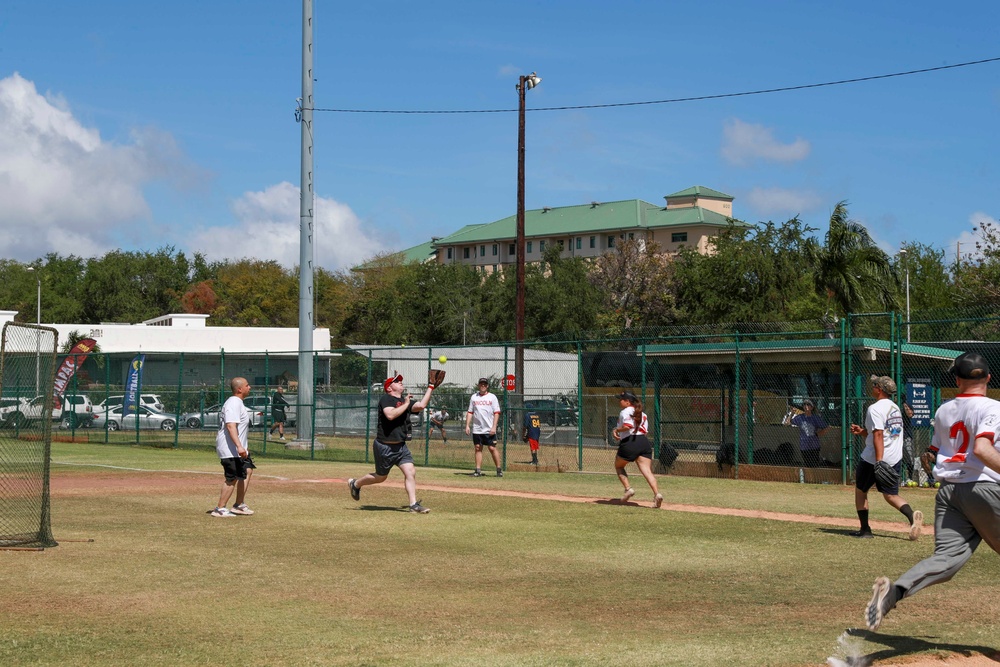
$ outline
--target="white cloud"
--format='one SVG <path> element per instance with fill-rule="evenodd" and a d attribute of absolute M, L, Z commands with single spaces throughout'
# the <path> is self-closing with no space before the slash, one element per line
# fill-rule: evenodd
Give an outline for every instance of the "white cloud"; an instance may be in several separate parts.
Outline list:
<path fill-rule="evenodd" d="M 239 223 L 232 226 L 220 226 L 204 229 L 193 235 L 191 245 L 212 260 L 235 259 L 246 257 L 274 260 L 287 267 L 298 265 L 300 257 L 300 206 L 299 187 L 286 181 L 257 192 L 247 192 L 231 206 Z M 384 246 L 375 238 L 376 232 L 365 226 L 349 207 L 332 199 L 316 197 L 314 213 L 314 265 L 330 270 L 349 268 L 384 250 Z"/>
<path fill-rule="evenodd" d="M 729 163 L 739 166 L 746 166 L 757 160 L 787 163 L 801 161 L 809 155 L 811 148 L 809 142 L 801 138 L 796 138 L 792 143 L 781 143 L 774 136 L 773 130 L 764 126 L 747 123 L 737 119 L 732 119 L 725 124 L 723 131 L 722 155 Z"/>
<path fill-rule="evenodd" d="M 754 188 L 746 197 L 747 204 L 757 214 L 763 216 L 787 216 L 792 217 L 814 209 L 822 203 L 821 198 L 815 193 L 775 187 L 776 188 Z"/>
<path fill-rule="evenodd" d="M 38 94 L 34 83 L 15 73 L 0 81 L 0 245 L 6 257 L 28 260 L 50 252 L 88 256 L 98 255 L 114 244 L 103 241 L 112 238 L 114 227 L 151 215 L 142 188 L 153 181 L 171 181 L 175 184 L 197 181 L 196 173 L 185 162 L 171 135 L 153 130 L 133 131 L 128 144 L 120 145 L 102 140 L 98 130 L 86 127 L 73 116 L 64 100 L 56 96 Z"/>
<path fill-rule="evenodd" d="M 1000 220 L 980 211 L 976 211 L 969 215 L 970 228 L 946 242 L 944 249 L 946 258 L 952 259 L 960 252 L 962 258 L 975 260 L 981 258 L 981 253 L 976 249 L 976 244 L 981 241 L 980 224 L 993 225 L 995 229 L 1000 229 Z"/>

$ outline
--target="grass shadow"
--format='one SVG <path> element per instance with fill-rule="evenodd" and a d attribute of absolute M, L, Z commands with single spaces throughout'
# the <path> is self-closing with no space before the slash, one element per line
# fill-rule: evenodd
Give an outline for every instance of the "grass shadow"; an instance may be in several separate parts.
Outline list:
<path fill-rule="evenodd" d="M 817 528 L 818 531 L 828 534 L 849 537 L 856 540 L 861 540 L 864 538 L 859 538 L 851 534 L 857 531 L 854 529 L 832 528 L 826 527 Z M 881 538 L 908 541 L 910 541 L 906 535 L 900 534 L 894 534 L 874 533 L 874 538 L 877 539 Z"/>
<path fill-rule="evenodd" d="M 950 643 L 935 641 L 939 638 L 933 636 L 917 637 L 888 635 L 861 629 L 849 629 L 846 634 L 862 638 L 869 642 L 883 645 L 887 648 L 854 659 L 851 664 L 859 666 L 864 665 L 872 665 L 877 661 L 881 661 L 929 651 L 938 651 L 954 653 L 967 657 L 979 655 L 1000 664 L 1000 649 L 993 647 Z"/>

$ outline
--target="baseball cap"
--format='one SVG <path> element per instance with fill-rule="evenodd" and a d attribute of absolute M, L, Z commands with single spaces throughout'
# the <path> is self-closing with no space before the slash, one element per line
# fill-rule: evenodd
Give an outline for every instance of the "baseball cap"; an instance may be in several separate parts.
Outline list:
<path fill-rule="evenodd" d="M 396 382 L 401 382 L 403 379 L 403 375 L 396 373 L 395 375 L 391 376 L 384 381 L 383 385 L 384 391 L 388 392 L 390 388 L 390 385 Z"/>
<path fill-rule="evenodd" d="M 895 381 L 891 378 L 887 376 L 878 376 L 872 375 L 870 378 L 872 385 L 879 388 L 884 392 L 889 395 L 895 394 L 897 387 Z"/>
<path fill-rule="evenodd" d="M 990 375 L 990 370 L 987 360 L 981 355 L 974 352 L 967 352 L 956 357 L 949 372 L 962 379 L 973 380 L 980 380 L 985 378 Z"/>
<path fill-rule="evenodd" d="M 632 401 L 638 400 L 637 396 L 633 393 L 629 391 L 624 391 L 617 395 L 617 398 Z"/>
<path fill-rule="evenodd" d="M 483 377 L 479 379 L 477 385 L 482 385 L 484 384 L 488 386 L 490 382 L 488 378 Z"/>
<path fill-rule="evenodd" d="M 815 407 L 815 403 L 810 399 L 807 398 L 802 401 L 803 406 L 810 405 L 808 406 Z"/>

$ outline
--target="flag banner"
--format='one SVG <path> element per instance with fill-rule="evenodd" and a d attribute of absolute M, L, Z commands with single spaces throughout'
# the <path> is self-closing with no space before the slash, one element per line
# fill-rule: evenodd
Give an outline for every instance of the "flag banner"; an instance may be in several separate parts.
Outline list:
<path fill-rule="evenodd" d="M 87 338 L 79 341 L 69 352 L 56 373 L 53 389 L 53 409 L 58 410 L 62 408 L 62 397 L 66 389 L 77 370 L 85 361 L 88 355 L 96 345 L 96 340 Z"/>
<path fill-rule="evenodd" d="M 134 358 L 130 364 L 125 387 L 122 412 L 123 416 L 128 415 L 133 415 L 138 412 L 137 408 L 142 382 L 142 372 L 145 356 L 144 354 L 139 354 Z"/>

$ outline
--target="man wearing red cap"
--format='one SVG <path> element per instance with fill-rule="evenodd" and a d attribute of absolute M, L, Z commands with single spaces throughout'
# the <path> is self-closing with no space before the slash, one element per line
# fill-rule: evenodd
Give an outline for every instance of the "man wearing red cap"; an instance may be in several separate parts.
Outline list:
<path fill-rule="evenodd" d="M 433 390 L 432 385 L 428 387 L 422 399 L 418 403 L 410 393 L 403 399 L 403 376 L 396 373 L 383 382 L 385 393 L 378 403 L 377 436 L 373 443 L 373 450 L 375 461 L 375 471 L 359 479 L 349 478 L 348 483 L 351 495 L 354 500 L 359 501 L 361 487 L 380 483 L 386 480 L 393 466 L 397 466 L 404 473 L 404 486 L 407 493 L 410 512 L 427 514 L 430 510 L 422 506 L 416 497 L 415 466 L 411 453 L 406 444 L 410 429 L 409 415 L 419 413 L 427 407 Z"/>

